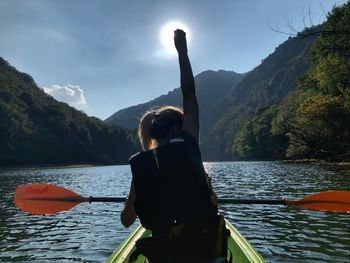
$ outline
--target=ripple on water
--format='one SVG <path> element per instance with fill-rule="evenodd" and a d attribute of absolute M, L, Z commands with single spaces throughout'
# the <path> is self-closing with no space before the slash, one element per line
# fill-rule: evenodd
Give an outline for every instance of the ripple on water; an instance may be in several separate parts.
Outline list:
<path fill-rule="evenodd" d="M 23 169 L 8 171 L 0 171 L 0 192 L 3 197 L 0 201 L 0 262 L 103 262 L 136 226 L 126 230 L 120 223 L 119 215 L 123 204 L 82 204 L 66 212 L 50 216 L 30 216 L 19 211 L 12 205 L 13 193 L 17 185 L 31 183 L 51 183 L 64 186 L 83 195 L 106 196 L 125 196 L 129 190 L 131 175 L 129 166 L 107 166 L 103 167 L 91 167 L 59 169 Z M 349 214 L 340 214 L 303 210 L 288 206 L 250 205 L 221 205 L 220 210 L 258 250 L 270 262 L 350 262 L 350 237 Z M 275 162 L 233 162 L 229 163 L 206 163 L 205 166 L 209 174 L 213 179 L 213 185 L 219 197 L 234 198 L 253 198 L 276 199 L 280 198 L 297 199 L 309 194 L 330 189 L 340 189 L 349 190 L 350 182 L 350 173 L 345 171 L 336 171 L 318 166 L 302 165 L 288 165 Z"/>

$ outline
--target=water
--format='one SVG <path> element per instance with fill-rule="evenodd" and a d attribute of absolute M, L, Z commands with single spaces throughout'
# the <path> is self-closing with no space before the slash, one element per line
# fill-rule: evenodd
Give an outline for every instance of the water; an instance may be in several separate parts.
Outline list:
<path fill-rule="evenodd" d="M 27 215 L 13 206 L 13 194 L 17 185 L 31 183 L 49 183 L 63 186 L 83 195 L 104 196 L 124 196 L 128 193 L 131 174 L 128 166 L 105 166 L 64 169 L 24 169 L 0 171 L 0 262 L 103 262 L 136 226 L 126 229 L 120 223 L 119 215 L 123 204 L 81 204 L 68 211 L 54 215 L 42 216 Z M 258 250 L 269 262 L 350 262 L 350 214 L 323 212 L 299 209 L 287 206 L 251 205 L 221 205 L 220 210 Z M 205 163 L 206 169 L 213 180 L 213 184 L 219 197 L 236 198 L 299 198 L 312 193 L 333 189 L 350 190 L 350 171 L 335 170 L 329 167 L 306 165 L 283 164 L 276 162 L 232 162 L 230 163 Z"/>

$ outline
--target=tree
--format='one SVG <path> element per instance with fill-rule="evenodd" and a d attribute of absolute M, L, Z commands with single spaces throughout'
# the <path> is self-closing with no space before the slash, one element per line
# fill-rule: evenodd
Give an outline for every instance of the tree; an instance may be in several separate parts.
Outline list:
<path fill-rule="evenodd" d="M 285 133 L 289 140 L 289 145 L 286 156 L 296 158 L 309 157 L 332 158 L 344 158 L 350 155 L 350 138 L 349 129 L 350 113 L 349 109 L 350 91 L 350 1 L 348 3 L 342 6 L 333 8 L 332 12 L 328 15 L 327 20 L 322 26 L 322 30 L 320 36 L 310 49 L 309 57 L 310 61 L 310 68 L 300 82 L 297 91 L 289 95 L 285 101 L 281 104 L 280 110 L 275 120 L 276 131 Z"/>
<path fill-rule="evenodd" d="M 335 97 L 330 95 L 315 95 L 303 100 L 304 94 L 297 97 L 287 99 L 282 106 L 284 110 L 279 112 L 275 122 L 276 129 L 284 132 L 289 139 L 289 146 L 287 152 L 287 157 L 295 158 L 306 157 L 331 158 L 342 158 L 350 153 L 350 112 L 349 101 L 339 96 Z M 299 98 L 300 103 L 294 103 L 294 108 L 290 106 Z M 289 111 L 289 115 L 284 114 Z"/>
<path fill-rule="evenodd" d="M 288 145 L 287 137 L 282 133 L 272 133 L 272 122 L 278 111 L 277 105 L 274 105 L 266 109 L 261 109 L 257 115 L 250 119 L 245 120 L 241 130 L 235 138 L 233 146 L 233 153 L 241 158 L 258 159 L 280 159 L 284 158 L 286 149 Z"/>
<path fill-rule="evenodd" d="M 316 88 L 324 94 L 335 96 L 350 97 L 350 1 L 342 6 L 333 8 L 332 12 L 328 15 L 327 20 L 323 26 L 324 33 L 319 37 L 311 49 L 310 57 L 311 65 L 308 75 L 313 76 L 312 80 L 317 82 Z M 338 32 L 338 34 L 330 34 L 326 32 Z M 303 83 L 305 87 L 307 84 Z"/>

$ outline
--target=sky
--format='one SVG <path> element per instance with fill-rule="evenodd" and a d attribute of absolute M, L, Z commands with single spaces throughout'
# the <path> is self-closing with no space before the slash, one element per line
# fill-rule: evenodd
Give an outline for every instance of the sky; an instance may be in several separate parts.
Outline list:
<path fill-rule="evenodd" d="M 165 26 L 173 21 L 179 23 L 187 29 L 189 54 L 194 74 L 207 70 L 227 70 L 243 73 L 253 69 L 290 36 L 275 30 L 291 33 L 290 26 L 300 31 L 306 26 L 319 24 L 326 19 L 326 13 L 330 11 L 335 4 L 341 5 L 347 0 L 222 0 L 218 1 L 200 0 L 149 0 L 145 1 L 127 0 L 0 0 L 0 56 L 19 70 L 31 75 L 39 87 L 57 99 L 66 102 L 91 116 L 105 119 L 120 109 L 148 101 L 179 87 L 179 73 L 177 57 L 172 46 L 172 39 L 161 33 Z"/>

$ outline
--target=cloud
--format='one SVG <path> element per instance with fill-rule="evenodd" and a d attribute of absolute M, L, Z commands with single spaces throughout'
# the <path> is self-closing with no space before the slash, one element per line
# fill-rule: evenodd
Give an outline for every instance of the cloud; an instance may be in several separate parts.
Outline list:
<path fill-rule="evenodd" d="M 74 108 L 80 109 L 84 108 L 85 105 L 86 107 L 86 100 L 84 96 L 84 92 L 82 88 L 76 85 L 74 85 L 68 84 L 64 86 L 56 85 L 52 85 L 49 87 L 43 87 L 44 92 L 54 97 L 56 100 L 67 103 L 71 106 L 76 107 Z"/>

